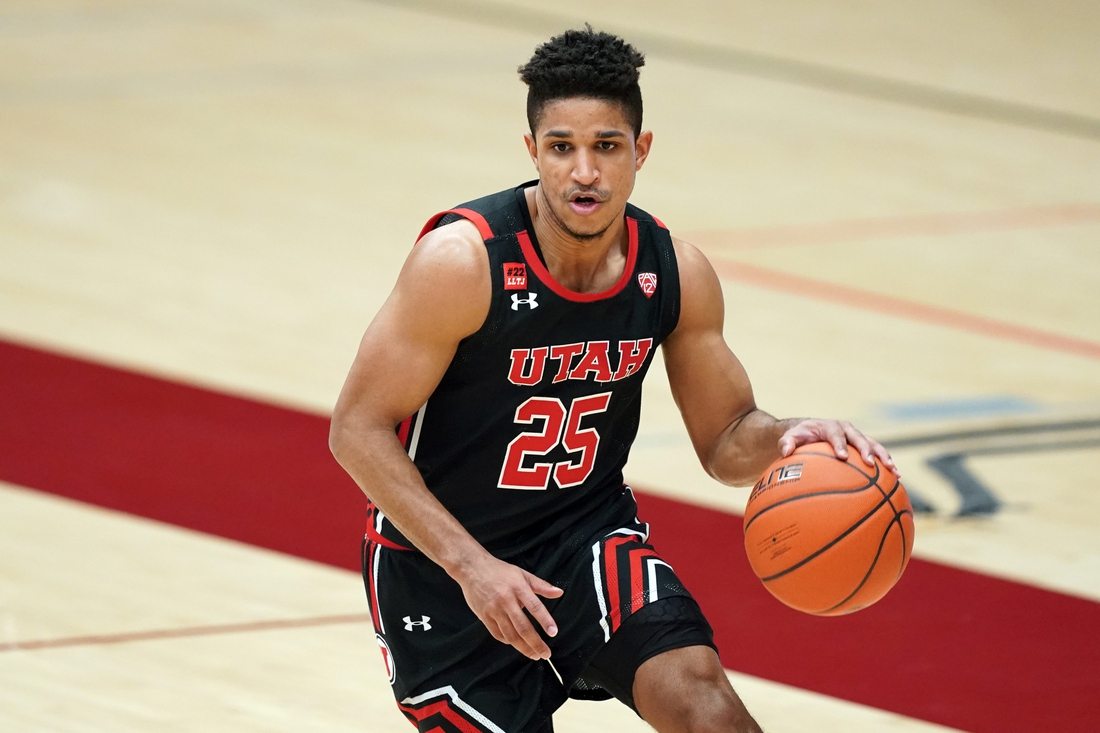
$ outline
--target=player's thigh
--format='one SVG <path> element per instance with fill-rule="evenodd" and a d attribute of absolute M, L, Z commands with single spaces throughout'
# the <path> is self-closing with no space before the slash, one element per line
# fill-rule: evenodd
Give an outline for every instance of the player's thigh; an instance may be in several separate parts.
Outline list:
<path fill-rule="evenodd" d="M 439 566 L 421 554 L 390 549 L 368 542 L 364 549 L 364 575 L 377 637 L 399 710 L 421 731 L 459 731 L 489 733 L 538 730 L 565 699 L 565 692 L 547 661 L 533 662 L 508 645 L 495 640 L 467 606 L 460 587 Z"/>

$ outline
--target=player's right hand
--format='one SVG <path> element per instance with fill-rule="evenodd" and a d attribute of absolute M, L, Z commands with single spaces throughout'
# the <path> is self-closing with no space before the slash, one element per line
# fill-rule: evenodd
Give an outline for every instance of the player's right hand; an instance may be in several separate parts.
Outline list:
<path fill-rule="evenodd" d="M 525 614 L 524 609 L 536 620 L 549 637 L 557 635 L 557 625 L 539 597 L 558 598 L 563 594 L 562 590 L 516 566 L 487 555 L 464 573 L 459 582 L 469 606 L 495 639 L 512 646 L 531 660 L 549 659 L 551 651 Z"/>

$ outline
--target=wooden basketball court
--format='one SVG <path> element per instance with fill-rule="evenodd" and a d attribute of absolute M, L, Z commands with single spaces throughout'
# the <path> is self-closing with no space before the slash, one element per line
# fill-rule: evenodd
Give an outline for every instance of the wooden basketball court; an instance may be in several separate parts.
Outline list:
<path fill-rule="evenodd" d="M 789 627 L 811 638 L 871 639 L 836 674 L 881 681 L 893 674 L 869 625 L 895 611 L 928 624 L 895 629 L 905 648 L 968 674 L 972 700 L 949 701 L 907 672 L 896 682 L 901 702 L 831 679 L 824 654 L 784 647 L 774 660 L 729 649 L 732 681 L 767 731 L 1022 731 L 1031 714 L 1058 731 L 1100 728 L 1100 711 L 1084 691 L 1100 688 L 1100 625 L 1048 630 L 1028 648 L 1029 618 L 1100 620 L 1100 150 L 1100 8 L 1083 0 L 1003 3 L 692 3 L 610 0 L 583 12 L 530 0 L 221 0 L 10 0 L 0 5 L 0 545 L 0 729 L 7 731 L 408 731 L 387 684 L 354 562 L 330 561 L 305 538 L 298 552 L 268 519 L 234 531 L 234 517 L 263 509 L 281 475 L 240 436 L 320 434 L 364 329 L 386 296 L 421 223 L 438 210 L 533 177 L 523 146 L 525 90 L 514 71 L 549 35 L 584 22 L 621 33 L 648 54 L 641 81 L 655 145 L 633 199 L 706 252 L 724 282 L 728 340 L 752 376 L 759 405 L 775 414 L 845 417 L 889 445 L 920 507 L 915 555 L 924 565 L 882 603 L 839 626 Z M 626 477 L 654 505 L 735 524 L 749 492 L 717 485 L 699 468 L 658 363 L 647 383 L 647 405 Z M 618 704 L 569 702 L 555 720 L 562 732 L 648 729 Z M 1056 704 L 997 686 L 1022 659 L 1039 675 L 1081 671 Z M 240 416 L 236 433 L 194 417 L 187 432 L 149 433 L 161 402 Z M 763 599 L 755 617 L 710 601 L 732 640 L 786 612 Z M 212 477 L 240 474 L 253 492 L 237 500 L 188 472 L 208 458 Z M 181 447 L 170 464 L 136 458 L 138 445 Z M 987 708 L 995 694 L 1019 701 L 1009 721 Z M 79 442 L 55 426 L 81 419 Z M 923 617 L 903 613 L 934 596 Z"/>

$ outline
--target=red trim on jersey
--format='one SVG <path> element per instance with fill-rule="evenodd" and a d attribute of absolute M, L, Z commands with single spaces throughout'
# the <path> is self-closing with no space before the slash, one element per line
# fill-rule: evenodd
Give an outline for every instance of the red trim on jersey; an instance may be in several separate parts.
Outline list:
<path fill-rule="evenodd" d="M 406 551 L 412 551 L 412 548 L 406 547 L 398 544 L 386 538 L 378 532 L 375 526 L 375 520 L 378 510 L 376 506 L 368 500 L 367 520 L 365 533 L 366 537 L 369 541 L 391 550 Z"/>
<path fill-rule="evenodd" d="M 609 289 L 598 293 L 575 293 L 556 281 L 539 258 L 527 232 L 522 230 L 516 234 L 527 264 L 539 279 L 555 293 L 561 297 L 574 302 L 592 302 L 609 298 L 618 294 L 632 279 L 637 257 L 638 241 L 637 220 L 626 216 L 628 235 L 628 248 L 627 259 L 622 276 L 618 282 Z"/>
<path fill-rule="evenodd" d="M 466 218 L 475 224 L 480 234 L 484 240 L 492 239 L 495 236 L 486 219 L 479 213 L 473 210 L 464 208 L 451 209 L 450 213 L 457 214 Z"/>
<path fill-rule="evenodd" d="M 373 546 L 368 542 L 365 548 L 366 556 L 365 560 L 366 582 L 365 584 L 368 596 L 368 601 L 372 616 L 372 621 L 375 631 L 381 633 L 380 611 L 377 599 L 374 593 L 375 577 L 376 569 L 374 565 L 374 557 Z M 368 519 L 368 527 L 370 523 Z"/>
<path fill-rule="evenodd" d="M 467 219 L 473 223 L 477 228 L 484 241 L 495 237 L 486 219 L 479 213 L 473 210 L 464 208 L 457 208 L 438 213 L 428 220 L 417 238 L 417 241 L 425 236 L 428 232 L 432 231 L 443 217 L 449 214 L 455 214 Z"/>
<path fill-rule="evenodd" d="M 368 518 L 366 530 L 366 536 L 368 540 L 381 546 L 388 549 L 400 551 L 412 551 L 412 548 L 406 547 L 398 544 L 386 538 L 375 530 L 374 524 L 372 519 Z"/>
<path fill-rule="evenodd" d="M 650 215 L 652 216 L 651 217 L 657 225 L 666 230 L 667 232 L 668 228 L 660 219 L 659 219 L 655 216 Z"/>
<path fill-rule="evenodd" d="M 441 715 L 463 733 L 482 733 L 484 732 L 452 708 L 447 700 L 440 700 L 420 708 L 416 708 L 398 703 L 398 706 L 407 717 L 414 718 L 419 722 L 437 714 Z"/>
<path fill-rule="evenodd" d="M 408 448 L 407 441 L 409 434 L 412 421 L 415 416 L 415 413 L 401 422 L 397 428 L 397 436 L 402 447 L 407 452 Z"/>

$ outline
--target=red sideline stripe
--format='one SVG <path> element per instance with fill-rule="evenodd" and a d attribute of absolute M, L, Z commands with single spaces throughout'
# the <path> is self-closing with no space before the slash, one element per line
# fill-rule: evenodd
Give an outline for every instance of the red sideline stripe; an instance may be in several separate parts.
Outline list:
<path fill-rule="evenodd" d="M 975 733 L 1004 733 L 1040 731 L 1100 731 L 1100 707 L 1095 700 L 1100 686 L 1100 604 L 914 558 L 897 586 L 880 603 L 849 616 L 819 618 L 793 611 L 771 597 L 750 569 L 743 545 L 742 517 L 636 492 L 642 517 L 652 524 L 651 541 L 699 601 L 714 627 L 724 667 Z"/>
<path fill-rule="evenodd" d="M 273 406 L 27 348 L 0 341 L 0 479 L 9 482 L 357 571 L 366 503 L 361 491 L 334 460 L 327 447 L 328 418 Z"/>
<path fill-rule="evenodd" d="M 791 611 L 773 599 L 751 573 L 742 547 L 741 517 L 641 494 L 642 517 L 651 523 L 654 543 L 708 612 L 726 667 L 975 733 L 1100 730 L 1100 706 L 1094 702 L 1100 679 L 1100 604 L 915 559 L 898 586 L 879 604 L 846 618 L 818 619 Z M 327 453 L 327 419 L 0 342 L 0 479 L 343 567 L 357 570 L 365 502 L 355 486 Z"/>

